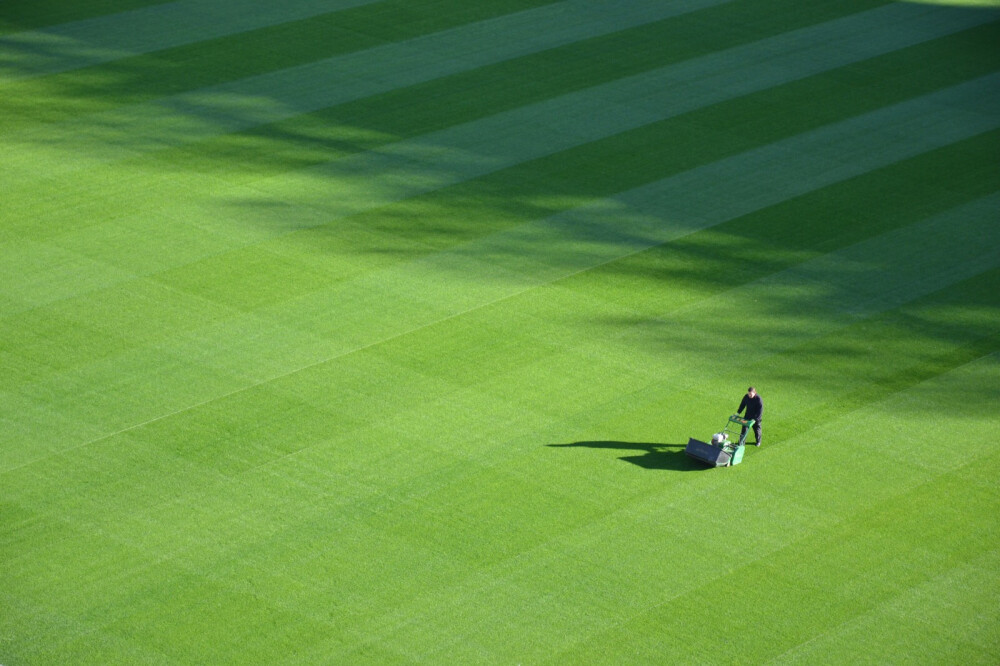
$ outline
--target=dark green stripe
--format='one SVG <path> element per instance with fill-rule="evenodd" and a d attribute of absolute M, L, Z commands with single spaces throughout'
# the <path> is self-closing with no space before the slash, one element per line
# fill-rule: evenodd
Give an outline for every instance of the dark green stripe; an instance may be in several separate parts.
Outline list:
<path fill-rule="evenodd" d="M 18 31 L 29 30 L 107 15 L 159 4 L 167 4 L 162 0 L 6 0 L 0 3 L 0 35 Z"/>
<path fill-rule="evenodd" d="M 1000 69 L 1000 50 L 971 48 L 983 44 L 983 33 L 1000 38 L 1000 22 L 719 104 L 532 161 L 355 217 L 356 221 L 400 239 L 421 241 L 443 247 L 558 212 L 568 207 L 621 192 L 779 140 L 976 77 Z M 470 219 L 470 208 L 475 207 L 475 217 Z"/>
<path fill-rule="evenodd" d="M 886 3 L 881 0 L 857 0 L 821 6 L 810 12 L 791 12 L 795 0 L 742 0 L 592 39 L 363 100 L 313 114 L 324 122 L 368 127 L 400 137 L 414 136 L 612 81 L 873 8 Z"/>
<path fill-rule="evenodd" d="M 612 276 L 625 276 L 636 288 L 629 291 L 646 294 L 650 302 L 632 301 L 631 307 L 654 317 L 664 314 L 656 285 L 669 283 L 673 309 L 787 269 L 818 253 L 827 253 L 904 226 L 997 191 L 1000 186 L 995 167 L 996 154 L 1000 154 L 1000 129 L 897 163 L 781 203 L 575 276 L 563 284 L 597 293 L 597 284 Z"/>
<path fill-rule="evenodd" d="M 165 154 L 163 158 L 204 168 L 238 159 L 245 169 L 275 172 L 307 166 L 376 147 L 387 142 L 420 135 L 612 81 L 876 7 L 886 3 L 881 0 L 852 0 L 831 6 L 825 4 L 810 11 L 793 11 L 794 0 L 779 0 L 777 8 L 770 0 L 742 0 L 711 8 L 443 78 L 274 123 Z M 373 132 L 366 142 L 349 142 L 324 140 L 332 126 L 360 127 Z"/>
<path fill-rule="evenodd" d="M 552 3 L 557 0 L 484 0 L 471 3 L 460 0 L 386 0 L 381 2 L 128 58 L 15 84 L 5 88 L 6 107 L 20 98 L 34 104 L 29 114 L 22 110 L 21 123 L 56 122 L 73 116 L 219 84 L 416 37 Z M 47 104 L 37 104 L 40 97 Z"/>
<path fill-rule="evenodd" d="M 892 311 L 820 339 L 808 340 L 808 347 L 794 350 L 783 356 L 747 370 L 774 380 L 807 372 L 813 384 L 827 386 L 850 386 L 850 391 L 830 392 L 830 402 L 821 404 L 810 403 L 804 411 L 787 413 L 774 422 L 773 437 L 783 440 L 814 429 L 820 432 L 824 423 L 842 417 L 1000 350 L 1000 333 L 964 328 L 946 323 L 924 320 L 914 314 L 921 306 L 945 304 L 952 307 L 1000 308 L 1000 269 L 994 269 L 913 302 L 898 310 Z"/>

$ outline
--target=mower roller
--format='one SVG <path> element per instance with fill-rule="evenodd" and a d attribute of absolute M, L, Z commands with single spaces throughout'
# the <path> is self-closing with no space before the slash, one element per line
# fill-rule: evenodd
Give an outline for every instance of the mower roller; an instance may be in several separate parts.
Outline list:
<path fill-rule="evenodd" d="M 689 456 L 714 467 L 737 465 L 742 461 L 745 447 L 745 434 L 755 423 L 755 419 L 746 419 L 735 414 L 730 416 L 722 431 L 713 435 L 711 443 L 690 438 L 685 451 Z M 736 444 L 730 439 L 731 434 L 737 436 Z"/>

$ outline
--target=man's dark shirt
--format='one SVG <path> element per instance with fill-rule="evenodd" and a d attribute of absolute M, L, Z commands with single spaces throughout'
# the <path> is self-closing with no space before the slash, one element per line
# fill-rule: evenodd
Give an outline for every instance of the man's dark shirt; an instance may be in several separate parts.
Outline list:
<path fill-rule="evenodd" d="M 760 395 L 758 393 L 752 398 L 745 394 L 736 413 L 742 413 L 746 408 L 745 418 L 760 421 L 762 417 L 763 405 Z"/>

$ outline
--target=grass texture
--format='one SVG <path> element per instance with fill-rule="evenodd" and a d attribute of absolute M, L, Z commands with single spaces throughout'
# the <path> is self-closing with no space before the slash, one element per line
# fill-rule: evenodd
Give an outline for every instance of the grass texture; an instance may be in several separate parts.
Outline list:
<path fill-rule="evenodd" d="M 0 3 L 0 664 L 544 663 L 996 664 L 1000 659 L 1000 459 L 994 457 L 1000 395 L 1000 15 L 994 3 L 760 0 L 373 0 L 53 1 Z M 766 401 L 765 441 L 733 469 L 706 469 L 683 454 L 685 442 L 717 432 L 751 383 Z"/>

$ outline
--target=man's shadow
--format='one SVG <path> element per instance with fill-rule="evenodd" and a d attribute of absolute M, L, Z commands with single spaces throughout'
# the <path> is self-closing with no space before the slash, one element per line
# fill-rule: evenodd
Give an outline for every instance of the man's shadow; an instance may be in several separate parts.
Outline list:
<path fill-rule="evenodd" d="M 594 448 L 628 451 L 644 452 L 638 455 L 623 456 L 619 459 L 646 469 L 658 470 L 691 471 L 706 468 L 684 453 L 687 444 L 641 443 L 614 441 L 581 441 L 572 443 L 556 444 L 551 444 L 547 446 L 562 448 L 571 447 Z"/>

